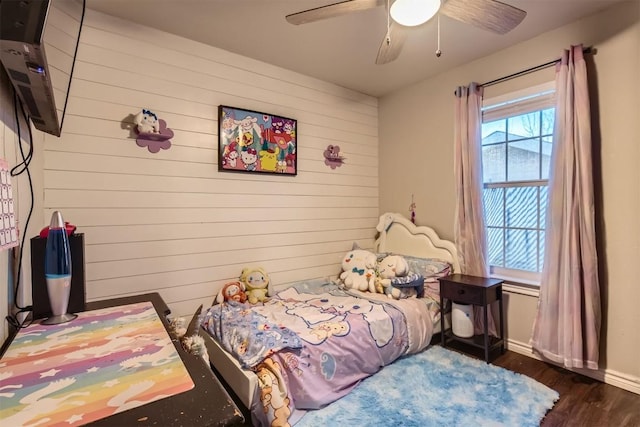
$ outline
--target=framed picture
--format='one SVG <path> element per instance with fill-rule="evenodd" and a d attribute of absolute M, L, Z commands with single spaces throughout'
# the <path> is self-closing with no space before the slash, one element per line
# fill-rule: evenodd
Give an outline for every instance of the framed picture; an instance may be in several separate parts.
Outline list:
<path fill-rule="evenodd" d="M 253 111 L 220 105 L 218 118 L 219 126 L 218 170 L 224 171 L 297 175 L 297 121 L 289 118 Z"/>

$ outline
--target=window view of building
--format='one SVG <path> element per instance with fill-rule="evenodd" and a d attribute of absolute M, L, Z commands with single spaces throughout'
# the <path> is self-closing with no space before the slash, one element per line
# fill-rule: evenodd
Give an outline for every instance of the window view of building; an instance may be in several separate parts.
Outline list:
<path fill-rule="evenodd" d="M 482 155 L 484 190 L 485 224 L 487 232 L 489 262 L 493 273 L 517 277 L 523 274 L 535 273 L 527 277 L 537 277 L 542 270 L 544 254 L 545 218 L 551 149 L 553 142 L 554 108 L 540 108 L 540 102 L 532 104 L 530 97 L 522 101 L 538 108 L 521 113 L 516 99 L 484 118 L 482 128 Z"/>

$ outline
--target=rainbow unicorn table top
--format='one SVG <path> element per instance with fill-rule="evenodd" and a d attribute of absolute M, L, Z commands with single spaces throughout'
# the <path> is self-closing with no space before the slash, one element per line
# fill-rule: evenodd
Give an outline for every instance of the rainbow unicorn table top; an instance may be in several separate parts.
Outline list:
<path fill-rule="evenodd" d="M 133 304 L 79 313 L 78 318 L 68 323 L 48 326 L 37 323 L 20 330 L 0 362 L 0 425 L 81 425 L 192 389 L 194 384 L 151 302 Z"/>

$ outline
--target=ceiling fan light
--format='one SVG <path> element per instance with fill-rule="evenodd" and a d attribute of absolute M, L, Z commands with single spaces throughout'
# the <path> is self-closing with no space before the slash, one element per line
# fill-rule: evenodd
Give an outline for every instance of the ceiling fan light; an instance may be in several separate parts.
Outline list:
<path fill-rule="evenodd" d="M 403 26 L 415 26 L 423 24 L 433 17 L 438 11 L 441 4 L 441 0 L 395 0 L 390 9 L 390 14 L 394 21 Z"/>

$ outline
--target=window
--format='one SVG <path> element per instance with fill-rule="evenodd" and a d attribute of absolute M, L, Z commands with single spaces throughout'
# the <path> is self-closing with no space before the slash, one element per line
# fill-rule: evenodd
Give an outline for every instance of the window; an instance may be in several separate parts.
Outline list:
<path fill-rule="evenodd" d="M 527 283 L 539 283 L 544 258 L 545 216 L 547 204 L 547 190 L 555 113 L 552 88 L 532 94 L 514 95 L 509 99 L 487 100 L 483 106 L 482 149 L 485 218 L 488 246 L 488 256 L 492 274 L 499 277 L 511 278 Z"/>

